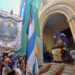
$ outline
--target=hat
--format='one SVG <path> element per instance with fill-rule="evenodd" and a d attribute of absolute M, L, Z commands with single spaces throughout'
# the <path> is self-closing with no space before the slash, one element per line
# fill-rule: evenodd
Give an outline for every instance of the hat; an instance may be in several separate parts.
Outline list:
<path fill-rule="evenodd" d="M 8 58 L 5 59 L 5 64 L 8 64 L 10 61 L 10 59 Z"/>
<path fill-rule="evenodd" d="M 11 53 L 9 53 L 8 56 L 10 56 L 14 54 L 13 52 Z"/>

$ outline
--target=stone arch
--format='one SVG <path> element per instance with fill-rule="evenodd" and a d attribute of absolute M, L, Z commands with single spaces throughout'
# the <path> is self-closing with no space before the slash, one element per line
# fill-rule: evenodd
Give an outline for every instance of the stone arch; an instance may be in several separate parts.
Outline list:
<path fill-rule="evenodd" d="M 59 2 L 57 3 L 52 5 L 48 7 L 44 10 L 43 11 L 39 17 L 40 17 L 40 32 L 41 30 L 40 34 L 42 38 L 43 29 L 47 20 L 49 16 L 56 13 L 60 13 L 66 16 L 68 22 L 73 36 L 74 41 L 75 40 L 75 36 L 74 38 L 75 34 L 74 32 L 75 28 L 74 30 L 73 27 L 75 23 L 74 22 L 74 18 L 73 17 L 75 16 L 75 12 L 74 14 L 75 10 L 74 6 L 67 2 Z"/>
<path fill-rule="evenodd" d="M 43 54 L 43 43 L 42 43 L 42 39 L 43 39 L 43 29 L 44 29 L 44 27 L 47 20 L 48 20 L 48 18 L 51 15 L 55 14 L 55 13 L 59 13 L 65 15 L 69 24 L 69 27 L 70 27 L 72 34 L 75 43 L 75 31 L 74 30 L 75 30 L 75 2 L 74 1 L 67 0 L 65 1 L 65 0 L 56 0 L 54 1 L 54 0 L 50 0 L 50 2 L 47 3 L 42 9 L 40 8 L 40 10 L 39 10 L 40 35 L 41 37 L 39 38 L 38 39 L 37 42 L 41 43 L 39 48 L 39 44 L 37 43 L 38 46 L 38 50 L 40 50 L 38 51 L 39 56 L 38 59 L 41 59 L 41 61 L 39 61 L 40 64 L 43 64 L 41 62 L 43 62 L 43 55 L 42 54 Z M 51 2 L 51 1 L 53 1 Z M 41 39 L 39 40 L 39 39 Z M 41 41 L 40 41 L 41 40 Z"/>

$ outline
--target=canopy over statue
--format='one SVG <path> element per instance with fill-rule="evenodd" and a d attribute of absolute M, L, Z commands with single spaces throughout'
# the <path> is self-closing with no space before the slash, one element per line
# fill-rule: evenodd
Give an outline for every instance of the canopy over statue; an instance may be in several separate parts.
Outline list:
<path fill-rule="evenodd" d="M 65 45 L 66 49 L 67 48 L 69 44 L 68 41 L 67 36 L 63 33 L 60 32 L 58 33 L 54 36 L 54 45 L 56 46 L 61 45 Z"/>

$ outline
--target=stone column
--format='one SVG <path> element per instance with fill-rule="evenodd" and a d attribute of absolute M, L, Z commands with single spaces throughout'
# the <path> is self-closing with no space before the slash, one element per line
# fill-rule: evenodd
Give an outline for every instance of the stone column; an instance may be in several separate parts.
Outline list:
<path fill-rule="evenodd" d="M 42 39 L 39 37 L 37 37 L 36 40 L 36 44 L 38 52 L 38 66 L 42 66 L 43 64 L 43 48 Z"/>
<path fill-rule="evenodd" d="M 73 32 L 74 38 L 74 44 L 75 42 L 75 18 L 73 18 L 72 21 L 73 27 L 73 31 L 74 33 Z"/>
<path fill-rule="evenodd" d="M 68 20 L 69 25 L 71 30 L 74 42 L 75 44 L 75 24 L 74 20 L 75 22 L 74 18 L 70 18 L 72 19 Z"/>

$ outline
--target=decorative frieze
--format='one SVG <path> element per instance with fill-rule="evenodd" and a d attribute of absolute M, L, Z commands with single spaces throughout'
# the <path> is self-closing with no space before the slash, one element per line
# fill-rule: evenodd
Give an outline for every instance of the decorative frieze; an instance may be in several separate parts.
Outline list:
<path fill-rule="evenodd" d="M 53 6 L 53 7 L 45 11 L 43 15 L 41 16 L 40 21 L 41 22 L 44 17 L 48 14 L 53 11 L 59 10 L 63 11 L 69 15 L 70 16 L 72 16 L 73 15 L 71 10 L 63 5 L 64 6 L 58 5 L 57 6 Z"/>
<path fill-rule="evenodd" d="M 42 1 L 40 6 L 39 13 L 39 18 L 43 12 L 44 14 L 44 11 L 50 7 L 51 9 L 52 6 L 61 5 L 62 6 L 63 5 L 67 5 L 72 7 L 72 9 L 73 7 L 75 11 L 75 1 L 71 0 L 47 0 L 49 1 L 46 0 L 46 4 L 44 5 Z M 43 1 L 44 1 L 45 0 L 43 0 Z"/>

